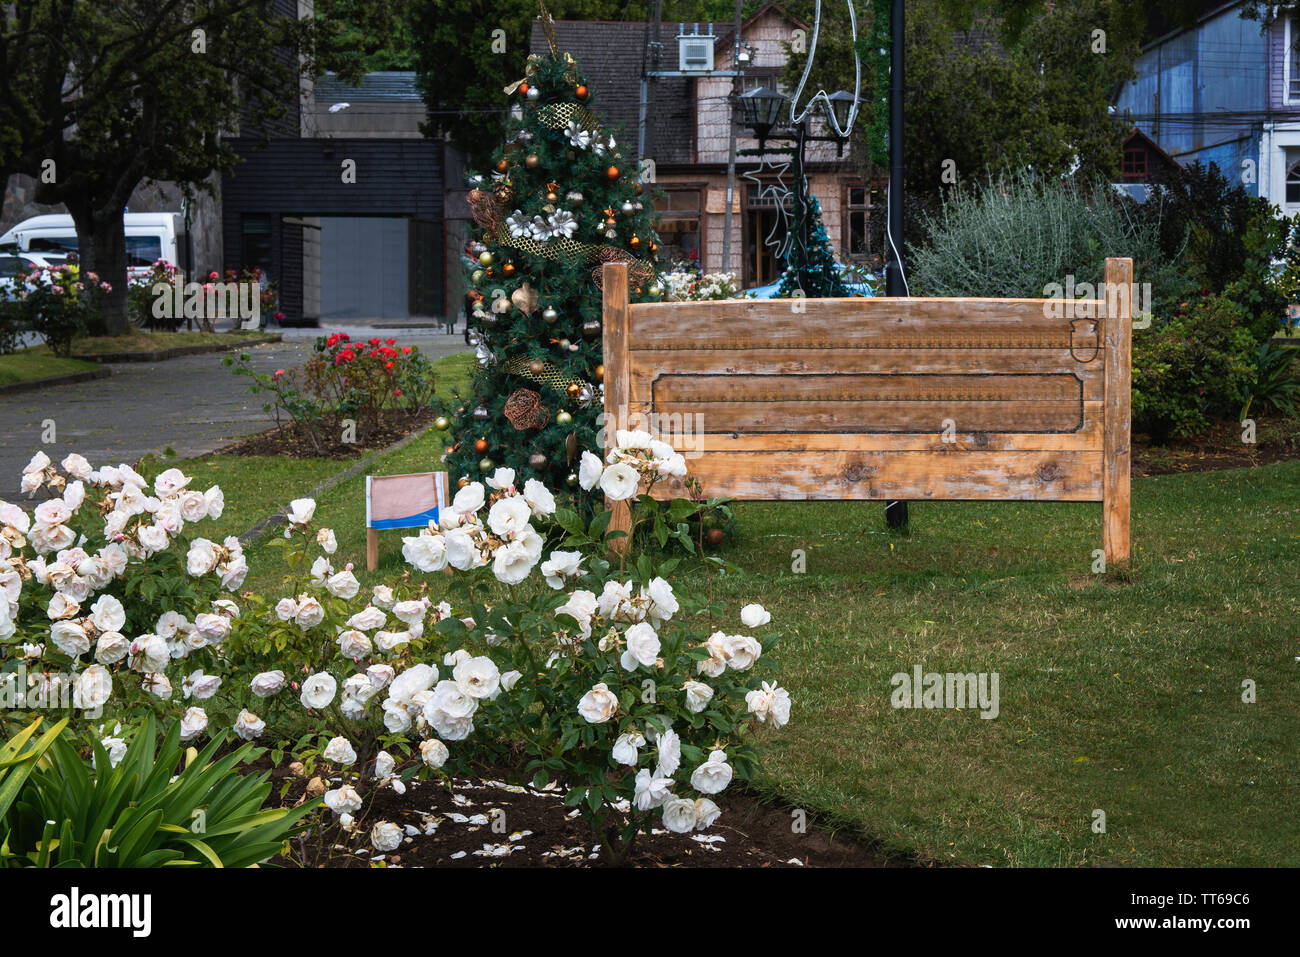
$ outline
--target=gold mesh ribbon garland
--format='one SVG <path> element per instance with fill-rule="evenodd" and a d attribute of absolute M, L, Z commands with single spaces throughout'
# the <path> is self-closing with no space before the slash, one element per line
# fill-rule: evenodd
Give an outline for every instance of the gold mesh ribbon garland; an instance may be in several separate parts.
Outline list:
<path fill-rule="evenodd" d="M 541 405 L 541 395 L 533 390 L 521 388 L 512 393 L 507 400 L 504 409 L 504 414 L 517 431 L 543 427 L 550 421 L 550 411 Z"/>
<path fill-rule="evenodd" d="M 562 394 L 566 393 L 568 386 L 573 383 L 582 384 L 583 380 L 564 371 L 549 363 L 544 363 L 541 373 L 534 373 L 529 367 L 536 360 L 526 356 L 517 356 L 505 361 L 503 368 L 505 372 L 528 379 Z"/>

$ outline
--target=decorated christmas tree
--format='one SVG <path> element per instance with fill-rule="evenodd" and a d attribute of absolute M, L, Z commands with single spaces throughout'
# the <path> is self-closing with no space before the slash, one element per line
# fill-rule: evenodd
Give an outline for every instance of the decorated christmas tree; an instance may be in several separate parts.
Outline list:
<path fill-rule="evenodd" d="M 809 192 L 806 181 L 800 185 L 800 194 L 795 196 L 795 202 L 803 204 L 802 237 L 798 229 L 792 240 L 787 258 L 787 267 L 781 278 L 778 292 L 779 296 L 801 295 L 808 298 L 844 297 L 849 295 L 834 256 L 834 251 L 824 225 L 819 200 Z"/>
<path fill-rule="evenodd" d="M 534 476 L 553 489 L 576 486 L 577 462 L 583 450 L 597 451 L 598 418 L 603 408 L 601 268 L 605 262 L 628 262 L 632 301 L 656 300 L 661 296 L 653 264 L 658 239 L 652 228 L 652 202 L 594 111 L 595 101 L 574 58 L 557 50 L 553 25 L 543 7 L 543 24 L 550 42 L 550 56 L 530 55 L 524 79 L 508 87 L 505 94 L 518 104 L 488 175 L 471 174 L 469 200 L 477 228 L 470 246 L 470 336 L 480 363 L 471 396 L 449 424 L 455 437 L 446 460 L 452 481 L 476 480 L 502 466 L 515 469 L 517 485 Z"/>

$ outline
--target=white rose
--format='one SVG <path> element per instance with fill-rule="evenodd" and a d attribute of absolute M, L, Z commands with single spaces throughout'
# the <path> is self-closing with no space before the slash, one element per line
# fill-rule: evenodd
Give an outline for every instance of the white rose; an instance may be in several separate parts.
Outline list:
<path fill-rule="evenodd" d="M 374 778 L 381 781 L 391 776 L 396 766 L 396 760 L 386 751 L 382 750 L 375 756 L 375 761 Z"/>
<path fill-rule="evenodd" d="M 471 698 L 479 699 L 490 698 L 498 691 L 500 684 L 500 674 L 496 665 L 487 656 L 479 656 L 457 663 L 453 670 L 453 679 L 461 692 Z"/>
<path fill-rule="evenodd" d="M 294 622 L 305 632 L 321 623 L 324 617 L 324 608 L 313 598 L 308 596 L 303 598 L 298 602 Z"/>
<path fill-rule="evenodd" d="M 612 756 L 617 763 L 632 766 L 636 765 L 639 755 L 639 749 L 645 745 L 645 737 L 637 731 L 632 731 L 619 736 L 612 749 Z"/>
<path fill-rule="evenodd" d="M 314 561 L 309 571 L 310 581 L 313 586 L 319 587 L 325 584 L 327 578 L 333 574 L 333 569 L 328 559 L 324 556 L 318 556 Z"/>
<path fill-rule="evenodd" d="M 639 481 L 639 475 L 633 467 L 625 463 L 620 462 L 607 467 L 601 475 L 599 484 L 602 491 L 611 501 L 622 501 L 634 497 L 637 493 Z"/>
<path fill-rule="evenodd" d="M 743 607 L 740 614 L 742 622 L 749 628 L 756 628 L 771 622 L 771 616 L 761 604 L 752 603 Z"/>
<path fill-rule="evenodd" d="M 394 604 L 392 608 L 393 615 L 407 625 L 423 624 L 429 606 L 426 600 L 408 600 Z"/>
<path fill-rule="evenodd" d="M 193 490 L 188 490 L 179 497 L 179 509 L 182 519 L 187 522 L 197 522 L 207 518 L 209 511 L 208 502 L 203 493 Z"/>
<path fill-rule="evenodd" d="M 671 795 L 671 790 L 673 783 L 671 779 L 653 776 L 649 770 L 642 768 L 635 777 L 633 802 L 640 811 L 647 811 L 661 806 Z"/>
<path fill-rule="evenodd" d="M 57 621 L 61 619 L 69 619 L 77 615 L 80 609 L 79 603 L 67 594 L 63 592 L 57 592 L 47 605 L 47 617 L 52 621 Z"/>
<path fill-rule="evenodd" d="M 568 601 L 555 610 L 556 615 L 565 614 L 575 619 L 578 623 L 583 637 L 590 637 L 591 620 L 597 609 L 597 597 L 590 591 L 579 589 L 570 594 Z"/>
<path fill-rule="evenodd" d="M 194 623 L 194 631 L 212 644 L 220 644 L 229 636 L 231 629 L 231 621 L 227 616 L 214 613 L 203 613 L 196 616 Z"/>
<path fill-rule="evenodd" d="M 501 582 L 508 585 L 515 585 L 525 580 L 535 565 L 535 557 L 522 541 L 513 541 L 495 551 L 493 565 L 493 574 Z"/>
<path fill-rule="evenodd" d="M 389 699 L 401 705 L 409 704 L 417 693 L 431 689 L 438 678 L 438 670 L 433 666 L 421 663 L 409 667 L 391 681 L 389 692 Z"/>
<path fill-rule="evenodd" d="M 362 631 L 370 631 L 382 627 L 386 622 L 387 617 L 385 613 L 372 605 L 368 605 L 365 609 L 353 615 L 346 623 L 350 627 Z"/>
<path fill-rule="evenodd" d="M 617 696 L 609 690 L 605 683 L 597 683 L 583 697 L 578 704 L 577 709 L 584 719 L 590 723 L 603 723 L 609 720 L 617 710 L 619 702 Z"/>
<path fill-rule="evenodd" d="M 279 600 L 275 608 L 276 614 L 279 620 L 287 622 L 293 619 L 297 614 L 298 609 L 296 601 L 290 597 L 286 597 Z"/>
<path fill-rule="evenodd" d="M 522 676 L 520 671 L 512 670 L 501 675 L 500 683 L 503 690 L 507 692 L 511 691 Z"/>
<path fill-rule="evenodd" d="M 217 486 L 213 486 L 204 493 L 204 497 L 207 507 L 207 517 L 212 520 L 219 519 L 224 511 L 224 492 Z"/>
<path fill-rule="evenodd" d="M 458 570 L 464 571 L 476 567 L 480 558 L 478 548 L 470 531 L 465 528 L 457 528 L 448 532 L 444 538 L 447 564 Z"/>
<path fill-rule="evenodd" d="M 202 708 L 196 706 L 188 708 L 182 718 L 180 741 L 190 741 L 198 737 L 207 728 L 208 720 L 206 713 Z"/>
<path fill-rule="evenodd" d="M 98 708 L 107 702 L 112 692 L 112 676 L 107 670 L 99 665 L 89 665 L 78 677 L 74 686 L 74 707 L 90 710 Z"/>
<path fill-rule="evenodd" d="M 371 640 L 363 633 L 355 630 L 347 630 L 340 633 L 337 639 L 341 654 L 346 658 L 358 659 L 368 656 L 372 650 Z"/>
<path fill-rule="evenodd" d="M 187 486 L 192 479 L 185 476 L 179 469 L 171 468 L 161 473 L 155 480 L 153 488 L 158 497 L 167 497 L 175 494 Z"/>
<path fill-rule="evenodd" d="M 663 804 L 663 821 L 665 828 L 675 833 L 688 833 L 696 828 L 696 820 L 695 803 L 692 799 L 672 797 Z"/>
<path fill-rule="evenodd" d="M 60 462 L 62 467 L 69 476 L 84 482 L 91 481 L 92 470 L 89 461 L 77 453 L 71 453 Z"/>
<path fill-rule="evenodd" d="M 360 795 L 351 784 L 343 784 L 339 788 L 330 790 L 325 793 L 322 800 L 325 805 L 337 815 L 341 815 L 359 810 L 363 806 L 363 801 Z"/>
<path fill-rule="evenodd" d="M 387 664 L 375 664 L 368 667 L 365 672 L 366 676 L 376 691 L 382 690 L 392 682 L 395 675 L 393 667 Z"/>
<path fill-rule="evenodd" d="M 402 829 L 396 824 L 390 822 L 380 821 L 373 826 L 370 833 L 370 840 L 373 847 L 384 854 L 396 850 L 401 844 L 404 835 Z"/>
<path fill-rule="evenodd" d="M 761 645 L 756 639 L 746 636 L 735 635 L 727 637 L 727 651 L 728 665 L 733 669 L 739 671 L 748 670 L 761 655 L 762 650 Z"/>
<path fill-rule="evenodd" d="M 397 631 L 380 630 L 375 633 L 375 644 L 381 651 L 388 653 L 411 641 L 413 636 L 409 630 Z"/>
<path fill-rule="evenodd" d="M 488 514 L 488 525 L 494 534 L 503 539 L 512 540 L 520 536 L 529 525 L 532 514 L 528 503 L 523 497 L 515 496 L 498 500 L 492 505 Z"/>
<path fill-rule="evenodd" d="M 336 597 L 349 600 L 356 596 L 360 589 L 360 584 L 351 571 L 344 570 L 330 577 L 326 582 L 326 590 Z"/>
<path fill-rule="evenodd" d="M 653 666 L 657 660 L 661 646 L 660 640 L 653 628 L 644 621 L 630 626 L 625 633 L 626 649 L 621 659 L 622 668 L 632 672 L 638 665 Z"/>
<path fill-rule="evenodd" d="M 148 634 L 137 637 L 131 644 L 129 666 L 134 669 L 145 672 L 157 672 L 166 667 L 171 658 L 166 639 L 156 634 Z"/>
<path fill-rule="evenodd" d="M 530 478 L 526 481 L 523 492 L 523 497 L 531 508 L 534 515 L 540 517 L 546 517 L 552 515 L 556 510 L 556 503 L 553 495 L 539 480 Z"/>
<path fill-rule="evenodd" d="M 541 573 L 551 587 L 558 590 L 564 587 L 564 578 L 578 576 L 583 573 L 581 568 L 582 554 L 577 551 L 552 551 L 549 559 L 541 565 Z"/>
<path fill-rule="evenodd" d="M 721 812 L 718 806 L 711 800 L 707 798 L 700 798 L 695 801 L 696 829 L 701 830 L 707 829 L 717 820 Z"/>
<path fill-rule="evenodd" d="M 316 542 L 327 555 L 333 555 L 337 550 L 337 540 L 334 531 L 328 528 L 322 528 L 317 531 Z"/>
<path fill-rule="evenodd" d="M 594 488 L 601 476 L 604 466 L 600 459 L 589 451 L 584 451 L 580 459 L 579 478 L 579 483 L 582 489 L 588 491 Z"/>
<path fill-rule="evenodd" d="M 658 759 L 655 776 L 669 778 L 675 773 L 680 765 L 681 752 L 680 739 L 676 732 L 669 728 L 657 736 L 656 744 Z"/>
<path fill-rule="evenodd" d="M 106 752 L 111 767 L 116 768 L 125 756 L 127 751 L 127 747 L 126 743 L 122 738 L 114 737 L 105 737 L 99 742 Z"/>
<path fill-rule="evenodd" d="M 201 670 L 197 670 L 183 680 L 182 687 L 183 697 L 188 698 L 193 697 L 200 700 L 208 699 L 214 696 L 219 689 L 223 679 L 218 676 L 208 675 Z"/>
<path fill-rule="evenodd" d="M 187 572 L 193 577 L 198 577 L 209 574 L 216 568 L 219 558 L 216 544 L 204 538 L 193 539 L 190 544 L 186 559 Z"/>
<path fill-rule="evenodd" d="M 426 765 L 432 769 L 441 768 L 449 758 L 449 751 L 443 742 L 435 738 L 422 740 L 419 745 L 422 759 Z"/>
<path fill-rule="evenodd" d="M 441 535 L 422 534 L 403 538 L 402 554 L 405 561 L 422 572 L 430 573 L 443 570 L 447 564 L 447 550 L 445 538 Z"/>
<path fill-rule="evenodd" d="M 750 690 L 745 697 L 748 712 L 755 715 L 760 722 L 770 721 L 774 728 L 780 728 L 789 722 L 791 703 L 788 691 L 774 684 L 763 682 L 761 689 Z"/>
<path fill-rule="evenodd" d="M 305 680 L 301 686 L 300 701 L 304 708 L 311 709 L 320 709 L 326 707 L 334 700 L 337 690 L 337 682 L 333 676 L 325 672 L 321 672 L 312 675 Z"/>
<path fill-rule="evenodd" d="M 141 683 L 144 690 L 153 694 L 163 700 L 169 700 L 173 693 L 173 687 L 171 681 L 164 673 L 160 672 L 146 675 Z"/>
<path fill-rule="evenodd" d="M 426 717 L 432 724 L 434 719 L 430 716 L 435 712 L 440 712 L 452 718 L 465 718 L 473 715 L 478 707 L 478 700 L 462 690 L 457 682 L 450 680 L 444 680 L 437 683 L 423 709 Z"/>
<path fill-rule="evenodd" d="M 403 705 L 390 699 L 383 703 L 384 716 L 383 721 L 385 727 L 390 733 L 397 734 L 403 733 L 409 730 L 412 724 L 411 717 Z"/>
<path fill-rule="evenodd" d="M 688 710 L 694 713 L 700 713 L 707 707 L 714 694 L 713 689 L 706 684 L 692 680 L 687 680 L 683 686 L 685 693 L 685 702 Z"/>
<path fill-rule="evenodd" d="M 252 692 L 259 697 L 267 698 L 281 691 L 286 685 L 286 680 L 284 672 L 280 670 L 274 670 L 260 673 L 251 680 L 250 685 Z"/>
<path fill-rule="evenodd" d="M 692 787 L 703 794 L 718 794 L 727 787 L 733 777 L 733 770 L 724 751 L 716 750 L 710 753 L 708 760 L 693 771 L 690 779 Z"/>
<path fill-rule="evenodd" d="M 395 599 L 391 587 L 384 585 L 375 585 L 372 590 L 373 604 L 379 608 L 387 610 L 393 606 Z"/>
<path fill-rule="evenodd" d="M 668 620 L 678 611 L 680 606 L 675 597 L 670 583 L 661 577 L 656 577 L 647 584 L 645 591 L 651 600 L 652 604 L 650 611 L 652 617 L 661 620 Z"/>
<path fill-rule="evenodd" d="M 325 760 L 347 767 L 356 762 L 357 756 L 355 751 L 349 741 L 341 736 L 336 736 L 330 740 L 322 754 Z"/>
<path fill-rule="evenodd" d="M 115 632 L 105 632 L 100 635 L 96 644 L 95 657 L 98 662 L 105 665 L 115 663 L 122 660 L 128 653 L 130 644 L 122 634 Z"/>
<path fill-rule="evenodd" d="M 38 505 L 34 511 L 34 516 L 37 523 L 50 526 L 61 525 L 67 522 L 72 517 L 72 510 L 60 499 L 50 499 Z"/>
<path fill-rule="evenodd" d="M 477 511 L 485 503 L 485 490 L 482 484 L 477 482 L 472 482 L 458 490 L 453 499 L 451 510 L 457 514 L 466 515 Z"/>
<path fill-rule="evenodd" d="M 57 621 L 50 628 L 50 638 L 55 647 L 70 657 L 76 658 L 88 652 L 90 647 L 90 641 L 83 627 L 75 622 L 65 621 Z"/>
<path fill-rule="evenodd" d="M 509 489 L 514 485 L 515 479 L 515 473 L 514 469 L 502 467 L 495 470 L 492 476 L 486 479 L 486 484 L 491 488 L 501 491 L 505 491 Z"/>
<path fill-rule="evenodd" d="M 697 662 L 697 669 L 700 673 L 708 677 L 719 677 L 726 669 L 729 653 L 729 638 L 723 632 L 717 631 L 706 640 L 704 647 L 710 654 L 710 658 Z"/>
<path fill-rule="evenodd" d="M 305 525 L 309 523 L 314 515 L 317 503 L 311 498 L 302 498 L 291 501 L 286 512 L 286 517 L 291 525 Z"/>

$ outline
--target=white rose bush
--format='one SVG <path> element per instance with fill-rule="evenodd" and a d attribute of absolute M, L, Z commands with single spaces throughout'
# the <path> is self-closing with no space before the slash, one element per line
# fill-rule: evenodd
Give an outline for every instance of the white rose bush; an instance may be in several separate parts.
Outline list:
<path fill-rule="evenodd" d="M 589 522 L 534 479 L 519 485 L 510 469 L 499 469 L 482 483 L 464 480 L 438 521 L 402 540 L 407 573 L 388 583 L 363 588 L 349 566 L 333 567 L 337 541 L 309 498 L 289 504 L 285 531 L 258 546 L 282 550 L 288 570 L 276 594 L 239 593 L 248 565 L 238 539 L 204 537 L 201 529 L 225 507 L 220 488 L 192 492 L 188 476 L 168 468 L 150 483 L 128 466 L 95 470 L 77 455 L 57 467 L 39 452 L 24 472 L 23 491 L 47 496 L 33 514 L 0 501 L 0 666 L 74 675 L 70 714 L 96 742 L 114 721 L 129 725 L 148 714 L 179 725 L 185 742 L 223 736 L 289 750 L 299 760 L 403 793 L 409 781 L 506 766 L 541 789 L 554 780 L 597 833 L 607 862 L 624 861 L 638 834 L 661 827 L 680 834 L 705 829 L 720 818 L 718 795 L 756 771 L 753 738 L 790 720 L 790 697 L 776 682 L 771 654 L 780 637 L 760 605 L 728 610 L 669 582 L 682 561 L 661 546 L 695 552 L 686 521 L 705 504 L 683 500 L 660 504 L 648 494 L 659 479 L 686 474 L 683 457 L 644 432 L 621 432 L 607 461 L 583 455 L 581 488 L 630 503 L 634 522 L 662 547 L 638 554 L 608 530 L 610 515 L 597 505 Z M 323 798 L 326 822 L 350 826 L 363 801 L 349 782 Z M 392 825 L 378 821 L 369 832 L 375 849 L 394 846 Z"/>

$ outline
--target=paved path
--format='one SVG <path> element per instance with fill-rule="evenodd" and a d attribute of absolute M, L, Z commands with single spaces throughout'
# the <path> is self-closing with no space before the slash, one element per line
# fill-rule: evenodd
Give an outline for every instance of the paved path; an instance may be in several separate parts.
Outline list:
<path fill-rule="evenodd" d="M 274 423 L 263 409 L 265 397 L 251 395 L 248 378 L 236 376 L 222 364 L 220 352 L 176 358 L 158 363 L 112 363 L 110 378 L 0 396 L 0 497 L 19 502 L 18 485 L 22 467 L 39 448 L 57 462 L 73 450 L 83 454 L 95 466 L 131 461 L 170 448 L 183 457 L 201 456 L 243 436 L 264 430 Z M 296 365 L 309 355 L 316 336 L 344 330 L 354 337 L 391 336 L 435 359 L 466 350 L 463 337 L 434 328 L 390 328 L 339 323 L 318 329 L 285 329 L 283 342 L 248 348 L 253 368 L 267 372 Z M 41 441 L 44 421 L 53 419 L 56 441 L 48 446 Z"/>

